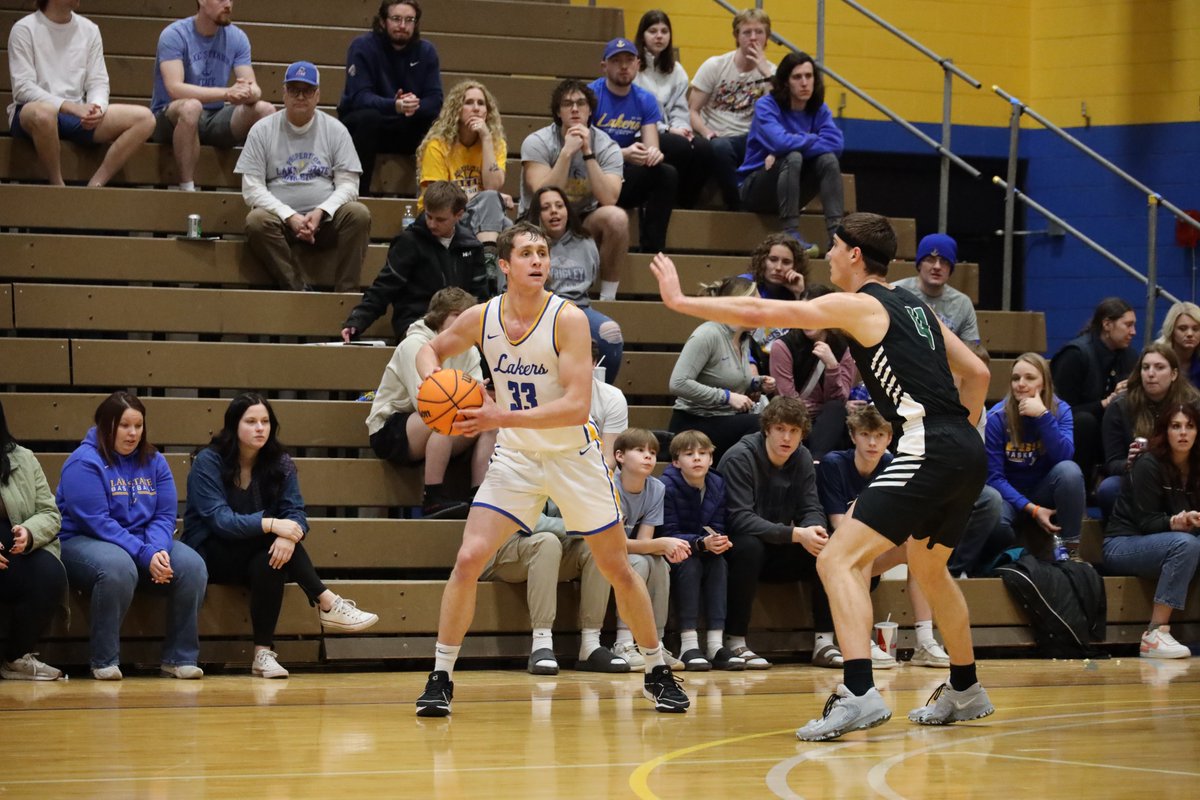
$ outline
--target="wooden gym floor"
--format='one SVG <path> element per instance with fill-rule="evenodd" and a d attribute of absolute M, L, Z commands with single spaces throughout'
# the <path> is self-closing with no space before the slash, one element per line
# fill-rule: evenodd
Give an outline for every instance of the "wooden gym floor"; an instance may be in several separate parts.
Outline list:
<path fill-rule="evenodd" d="M 458 670 L 453 718 L 418 720 L 411 705 L 426 676 L 414 672 L 300 673 L 280 682 L 224 673 L 195 683 L 142 676 L 105 684 L 83 677 L 51 683 L 0 682 L 0 726 L 4 739 L 0 797 L 71 798 L 363 798 L 386 797 L 499 798 L 716 797 L 1063 798 L 1182 794 L 1200 777 L 1200 668 L 1186 660 L 1171 662 L 1126 658 L 1091 662 L 988 659 L 979 668 L 998 711 L 988 719 L 941 728 L 919 727 L 903 718 L 908 709 L 922 704 L 946 673 L 908 665 L 875 675 L 896 716 L 884 726 L 825 744 L 800 744 L 793 729 L 818 713 L 841 672 L 787 665 L 764 672 L 684 674 L 694 707 L 687 715 L 657 715 L 640 695 L 640 675 L 603 677 L 563 670 L 559 677 L 539 679 L 519 671 Z"/>

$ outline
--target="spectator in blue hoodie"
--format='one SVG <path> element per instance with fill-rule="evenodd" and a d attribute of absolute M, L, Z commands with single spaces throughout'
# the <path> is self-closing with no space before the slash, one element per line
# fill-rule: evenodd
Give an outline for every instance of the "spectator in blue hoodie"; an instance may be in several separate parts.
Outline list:
<path fill-rule="evenodd" d="M 815 195 L 820 198 L 830 241 L 844 214 L 843 188 L 839 157 L 843 149 L 843 136 L 824 100 L 825 89 L 821 71 L 807 53 L 790 53 L 780 62 L 773 79 L 773 90 L 756 101 L 744 160 L 738 171 L 743 209 L 763 213 L 777 211 L 783 230 L 801 242 L 811 255 L 816 255 L 816 247 L 805 242 L 799 230 L 800 211 Z"/>
<path fill-rule="evenodd" d="M 738 671 L 746 668 L 745 660 L 724 646 L 723 637 L 727 606 L 728 566 L 722 554 L 734 546 L 726 534 L 725 484 L 720 475 L 712 471 L 714 445 L 707 435 L 694 429 L 675 434 L 670 444 L 671 464 L 663 473 L 662 481 L 664 485 L 663 522 L 656 535 L 675 538 L 687 542 L 691 549 L 690 557 L 670 564 L 672 588 L 681 634 L 680 658 L 687 670 L 704 671 L 711 669 Z M 705 651 L 699 650 L 698 623 L 702 598 L 707 627 Z"/>
<path fill-rule="evenodd" d="M 198 612 L 204 596 L 208 575 L 203 559 L 188 546 L 173 539 L 177 510 L 177 491 L 168 463 L 148 441 L 144 405 L 135 395 L 118 390 L 96 408 L 93 427 L 63 465 L 55 500 L 62 515 L 62 558 L 71 587 L 90 593 L 90 665 L 96 680 L 120 680 L 119 653 L 120 627 L 137 588 L 149 588 L 167 595 L 166 637 L 162 649 L 161 674 L 173 678 L 198 679 L 204 676 L 199 666 Z"/>
<path fill-rule="evenodd" d="M 348 47 L 345 87 L 337 108 L 339 118 L 350 132 L 362 166 L 359 195 L 368 196 L 377 152 L 413 154 L 442 109 L 443 97 L 439 58 L 434 46 L 421 38 L 420 23 L 422 13 L 419 1 L 391 2 L 383 0 L 372 23 L 372 30 L 355 38 Z"/>
<path fill-rule="evenodd" d="M 988 462 L 988 482 L 1006 500 L 999 525 L 1011 527 L 1019 515 L 1028 514 L 1047 535 L 1059 534 L 1066 542 L 1078 542 L 1085 508 L 1085 489 L 1082 471 L 1072 458 L 1074 452 L 1072 411 L 1070 405 L 1056 396 L 1048 362 L 1037 353 L 1025 353 L 1014 361 L 1009 394 L 989 411 L 985 431 L 985 445 Z"/>

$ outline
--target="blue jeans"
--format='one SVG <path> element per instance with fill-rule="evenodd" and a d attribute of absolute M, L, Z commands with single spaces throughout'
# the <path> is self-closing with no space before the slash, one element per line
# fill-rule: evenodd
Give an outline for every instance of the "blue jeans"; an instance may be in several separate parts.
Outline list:
<path fill-rule="evenodd" d="M 692 555 L 683 561 L 670 565 L 671 583 L 671 595 L 675 601 L 680 630 L 697 630 L 701 601 L 703 600 L 707 630 L 725 630 L 727 604 L 728 565 L 722 554 L 704 552 Z"/>
<path fill-rule="evenodd" d="M 957 576 L 965 572 L 971 577 L 981 576 L 996 557 L 1015 542 L 1011 526 L 999 524 L 1004 510 L 1008 505 L 996 489 L 985 484 L 972 510 L 958 543 L 954 548 L 947 565 L 952 575 Z"/>
<path fill-rule="evenodd" d="M 732 136 L 718 136 L 710 140 L 713 154 L 713 176 L 717 184 L 727 210 L 736 211 L 740 209 L 741 200 L 737 172 L 745 157 L 747 134 Z"/>
<path fill-rule="evenodd" d="M 1189 586 L 1200 563 L 1200 537 L 1186 532 L 1164 532 L 1150 534 L 1106 537 L 1103 544 L 1105 573 L 1121 575 L 1128 574 L 1158 579 L 1154 597 L 1154 603 L 1182 610 L 1186 605 Z"/>
<path fill-rule="evenodd" d="M 1073 461 L 1062 461 L 1055 465 L 1031 492 L 1025 493 L 1031 502 L 1055 510 L 1053 522 L 1062 528 L 1058 535 L 1065 541 L 1077 542 L 1081 536 L 1082 519 L 1086 506 L 1086 494 L 1083 474 L 1078 464 Z M 1006 502 L 1002 511 L 1000 524 L 1010 528 L 1019 514 L 1025 514 L 1024 510 L 1016 508 Z"/>
<path fill-rule="evenodd" d="M 602 366 L 605 371 L 605 383 L 614 384 L 623 359 L 623 335 L 618 324 L 610 318 L 588 305 L 580 307 L 588 321 L 592 341 L 596 342 L 602 359 Z"/>
<path fill-rule="evenodd" d="M 206 589 L 208 574 L 204 561 L 194 550 L 180 542 L 174 542 L 169 554 L 174 576 L 170 583 L 163 585 L 153 583 L 147 570 L 140 567 L 126 551 L 117 545 L 84 535 L 77 535 L 62 542 L 62 558 L 71 587 L 90 592 L 90 663 L 93 669 L 119 664 L 120 629 L 138 586 L 168 595 L 166 633 L 162 651 L 162 664 L 167 665 L 197 665 L 199 652 L 198 614 Z"/>

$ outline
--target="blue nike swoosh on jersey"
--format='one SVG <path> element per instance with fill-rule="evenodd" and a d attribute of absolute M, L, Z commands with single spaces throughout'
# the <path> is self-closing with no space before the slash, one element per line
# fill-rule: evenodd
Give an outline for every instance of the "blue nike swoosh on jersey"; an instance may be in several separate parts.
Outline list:
<path fill-rule="evenodd" d="M 490 334 L 492 335 L 488 335 L 485 337 L 489 340 L 496 338 L 500 335 L 496 334 Z"/>

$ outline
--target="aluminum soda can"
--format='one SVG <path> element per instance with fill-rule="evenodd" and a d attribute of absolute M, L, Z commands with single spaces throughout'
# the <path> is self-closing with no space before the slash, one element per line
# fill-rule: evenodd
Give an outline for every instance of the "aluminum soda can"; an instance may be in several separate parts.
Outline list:
<path fill-rule="evenodd" d="M 187 238 L 192 239 L 197 239 L 201 238 L 202 234 L 201 218 L 199 214 L 190 214 L 187 218 Z"/>

